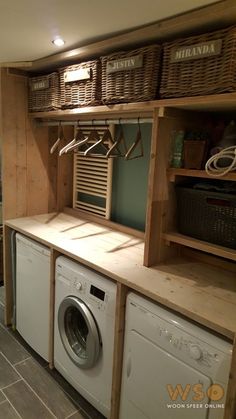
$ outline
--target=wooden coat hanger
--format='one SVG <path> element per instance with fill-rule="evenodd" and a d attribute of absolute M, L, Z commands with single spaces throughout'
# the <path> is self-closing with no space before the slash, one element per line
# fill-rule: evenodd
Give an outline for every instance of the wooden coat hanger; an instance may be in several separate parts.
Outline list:
<path fill-rule="evenodd" d="M 97 131 L 97 129 L 92 129 L 89 135 L 88 142 L 95 141 L 95 143 L 90 146 L 84 153 L 84 156 L 90 155 L 91 151 L 95 149 L 97 146 L 101 145 L 107 153 L 108 149 L 107 147 L 104 143 L 112 139 L 111 132 L 110 134 L 109 128 L 107 128 L 104 133 L 101 139 Z M 104 154 L 102 154 L 94 153 L 94 155 L 100 156 L 104 156 Z M 92 124 L 93 126 L 93 121 Z"/>
<path fill-rule="evenodd" d="M 136 138 L 134 142 L 131 146 L 127 152 L 125 156 L 125 160 L 130 160 L 138 158 L 143 157 L 144 153 L 143 148 L 142 138 L 140 125 L 139 121 L 139 117 L 138 119 L 138 132 L 137 130 Z M 136 155 L 135 154 L 132 158 L 131 155 L 132 155 L 134 151 L 140 144 L 140 154 Z"/>
<path fill-rule="evenodd" d="M 59 147 L 59 142 L 60 144 L 61 140 L 64 140 L 65 139 L 63 129 L 61 123 L 61 122 L 60 120 L 58 127 L 58 134 L 57 138 L 58 137 L 56 141 L 53 145 L 50 150 L 50 154 L 53 154 L 55 150 Z"/>
<path fill-rule="evenodd" d="M 127 148 L 124 135 L 122 126 L 120 120 L 119 121 L 119 130 L 117 138 L 117 140 L 116 140 L 108 151 L 106 155 L 107 158 L 112 157 L 121 157 L 125 156 L 127 152 Z M 124 151 L 123 154 L 120 150 L 120 146 L 122 146 Z"/>
<path fill-rule="evenodd" d="M 75 124 L 74 126 L 74 135 L 72 141 L 71 141 L 65 146 L 60 150 L 59 155 L 60 156 L 62 156 L 65 152 L 66 154 L 67 149 L 74 144 L 75 144 L 76 140 L 76 136 L 77 128 Z"/>
<path fill-rule="evenodd" d="M 64 147 L 60 150 L 59 155 L 60 156 L 77 148 L 79 148 L 79 146 L 87 142 L 88 141 L 88 137 L 85 138 L 82 131 L 79 126 L 79 121 L 78 124 L 78 128 L 77 125 L 74 125 L 74 136 L 72 141 L 71 141 Z"/>
<path fill-rule="evenodd" d="M 66 150 L 65 153 L 71 152 L 77 148 L 77 149 L 84 144 L 86 144 L 89 140 L 89 136 L 85 137 L 83 132 L 80 127 L 79 122 L 78 120 L 78 125 L 76 134 L 75 139 L 76 140 L 75 142 L 68 145 Z"/>

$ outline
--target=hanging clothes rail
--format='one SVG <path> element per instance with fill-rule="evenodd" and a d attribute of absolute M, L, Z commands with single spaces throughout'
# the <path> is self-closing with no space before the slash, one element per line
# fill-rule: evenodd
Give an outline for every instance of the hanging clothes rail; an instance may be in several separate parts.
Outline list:
<path fill-rule="evenodd" d="M 117 124 L 137 124 L 139 120 L 140 125 L 141 124 L 146 123 L 151 123 L 153 122 L 153 118 L 122 118 L 118 119 L 112 119 L 94 120 L 96 119 L 90 120 L 79 120 L 82 125 L 93 125 L 95 126 Z M 72 120 L 74 121 L 66 121 L 58 120 L 56 121 L 39 121 L 37 122 L 37 126 L 57 126 L 60 124 L 66 126 L 71 126 L 77 125 L 78 121 Z"/>

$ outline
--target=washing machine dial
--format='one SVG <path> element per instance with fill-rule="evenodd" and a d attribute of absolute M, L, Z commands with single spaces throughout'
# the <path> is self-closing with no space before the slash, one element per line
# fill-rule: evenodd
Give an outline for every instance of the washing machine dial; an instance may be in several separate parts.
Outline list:
<path fill-rule="evenodd" d="M 81 291 L 83 287 L 82 288 L 82 283 L 80 282 L 76 282 L 75 287 L 77 291 Z"/>
<path fill-rule="evenodd" d="M 189 349 L 190 356 L 192 359 L 199 360 L 202 358 L 203 354 L 203 352 L 200 346 L 196 344 L 190 344 Z"/>

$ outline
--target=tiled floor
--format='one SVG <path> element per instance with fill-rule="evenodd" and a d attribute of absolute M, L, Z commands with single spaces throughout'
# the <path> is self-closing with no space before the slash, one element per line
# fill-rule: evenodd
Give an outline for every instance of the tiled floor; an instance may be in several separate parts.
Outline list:
<path fill-rule="evenodd" d="M 3 287 L 0 287 L 0 419 L 49 419 L 53 418 L 62 419 L 103 419 L 103 416 L 99 413 L 81 396 L 70 386 L 56 370 L 50 371 L 47 363 L 35 354 L 25 343 L 18 334 L 5 327 L 3 322 L 4 302 Z"/>

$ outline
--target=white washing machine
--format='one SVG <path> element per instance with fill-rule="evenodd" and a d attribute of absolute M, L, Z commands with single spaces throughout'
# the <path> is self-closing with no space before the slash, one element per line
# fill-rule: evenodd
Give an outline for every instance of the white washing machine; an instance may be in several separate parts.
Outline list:
<path fill-rule="evenodd" d="M 232 345 L 224 340 L 170 312 L 144 298 L 134 294 L 129 294 L 127 302 L 125 340 L 120 411 L 120 419 L 223 419 L 224 413 L 224 406 L 232 353 Z"/>
<path fill-rule="evenodd" d="M 49 345 L 50 323 L 50 249 L 18 233 L 16 235 L 16 328 L 21 335 L 30 346 L 42 357 L 48 361 L 49 359 Z"/>
<path fill-rule="evenodd" d="M 89 269 L 64 257 L 59 257 L 56 262 L 55 307 L 54 356 L 54 363 L 55 367 L 75 389 L 105 416 L 109 417 L 111 398 L 112 375 L 116 298 L 116 286 L 112 281 Z"/>

